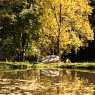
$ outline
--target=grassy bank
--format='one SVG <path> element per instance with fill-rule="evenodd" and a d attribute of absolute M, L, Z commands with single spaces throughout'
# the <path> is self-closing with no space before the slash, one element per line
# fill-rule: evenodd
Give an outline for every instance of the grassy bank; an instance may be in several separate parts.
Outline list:
<path fill-rule="evenodd" d="M 25 69 L 38 68 L 48 68 L 46 69 L 51 68 L 53 69 L 54 68 L 59 68 L 61 65 L 61 63 L 52 63 L 46 64 L 42 63 L 28 62 L 0 62 L 0 69 Z"/>
<path fill-rule="evenodd" d="M 61 62 L 59 63 L 54 63 L 46 64 L 40 63 L 42 64 L 36 64 L 35 67 L 38 68 L 59 68 L 66 69 L 64 68 L 71 69 L 86 69 L 90 70 L 91 69 L 92 70 L 93 69 L 94 71 L 95 67 L 95 63 L 65 63 Z"/>
<path fill-rule="evenodd" d="M 95 69 L 95 63 L 69 63 L 67 64 L 63 64 L 59 67 L 62 68 L 75 69 Z"/>
<path fill-rule="evenodd" d="M 0 69 L 25 69 L 38 68 L 45 68 L 43 69 L 48 68 L 46 69 L 50 68 L 54 69 L 52 68 L 61 68 L 64 69 L 62 68 L 75 69 L 95 69 L 95 63 L 65 63 L 61 62 L 57 63 L 50 63 L 46 64 L 42 63 L 35 64 L 34 62 L 30 63 L 31 62 L 0 62 Z"/>
<path fill-rule="evenodd" d="M 0 62 L 0 67 L 1 71 L 3 69 L 23 69 L 32 68 L 32 64 L 31 64 L 28 62 Z"/>

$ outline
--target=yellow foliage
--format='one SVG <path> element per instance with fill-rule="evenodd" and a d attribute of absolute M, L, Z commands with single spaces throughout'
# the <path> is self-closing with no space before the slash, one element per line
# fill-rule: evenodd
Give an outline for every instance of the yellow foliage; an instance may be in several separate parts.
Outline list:
<path fill-rule="evenodd" d="M 70 48 L 74 48 L 73 47 L 76 49 L 83 45 L 85 41 L 89 40 L 93 40 L 93 31 L 91 29 L 88 18 L 88 15 L 91 14 L 92 10 L 92 9 L 89 5 L 87 0 L 42 0 L 43 4 L 43 16 L 42 14 L 40 21 L 41 19 L 42 25 L 42 32 L 48 36 L 48 38 L 51 36 L 55 38 L 53 39 L 59 39 L 60 43 L 60 49 L 64 49 L 70 45 L 69 49 Z"/>

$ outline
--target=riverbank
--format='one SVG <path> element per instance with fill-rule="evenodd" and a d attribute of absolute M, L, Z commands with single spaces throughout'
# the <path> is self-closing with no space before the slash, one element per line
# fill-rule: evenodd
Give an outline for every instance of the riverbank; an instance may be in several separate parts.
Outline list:
<path fill-rule="evenodd" d="M 75 69 L 95 69 L 95 63 L 69 63 L 67 64 L 63 64 L 59 67 L 62 68 Z"/>
<path fill-rule="evenodd" d="M 14 69 L 12 70 L 17 69 L 27 69 L 36 68 L 40 68 L 44 69 L 42 68 L 46 69 L 50 69 L 51 67 L 51 69 L 55 68 L 59 68 L 64 69 L 62 68 L 73 69 L 91 69 L 92 70 L 93 69 L 94 71 L 95 67 L 95 63 L 65 63 L 61 62 L 57 63 L 50 63 L 46 64 L 42 63 L 28 62 L 0 62 L 0 69 Z"/>
<path fill-rule="evenodd" d="M 11 62 L 7 61 L 5 62 L 0 62 L 0 70 L 5 69 L 13 69 L 11 70 L 18 69 L 27 69 L 32 68 L 32 64 L 31 64 L 28 62 Z"/>
<path fill-rule="evenodd" d="M 59 68 L 63 63 L 62 62 L 58 63 L 47 63 L 49 64 L 42 63 L 38 62 L 40 63 L 34 62 L 12 62 L 6 61 L 8 62 L 0 62 L 0 67 L 1 71 L 3 69 L 13 69 L 11 70 L 16 69 L 25 69 L 38 68 L 43 68 L 41 69 L 45 68 L 43 69 L 47 68 L 45 69 L 53 68 L 51 69 L 55 68 Z"/>
<path fill-rule="evenodd" d="M 95 63 L 86 63 L 88 62 L 84 63 L 65 63 L 62 62 L 58 63 L 54 63 L 46 64 L 40 63 L 42 64 L 36 64 L 35 67 L 38 68 L 57 68 L 66 69 L 64 68 L 69 69 L 86 69 L 90 70 L 91 69 L 92 70 L 93 69 L 94 71 L 95 67 Z"/>

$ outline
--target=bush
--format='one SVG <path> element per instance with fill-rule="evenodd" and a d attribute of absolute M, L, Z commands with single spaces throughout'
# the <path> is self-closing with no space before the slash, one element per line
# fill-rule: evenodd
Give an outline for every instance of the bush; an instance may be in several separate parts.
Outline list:
<path fill-rule="evenodd" d="M 40 50 L 35 47 L 31 47 L 27 49 L 25 53 L 25 60 L 32 61 L 38 61 L 40 56 Z"/>

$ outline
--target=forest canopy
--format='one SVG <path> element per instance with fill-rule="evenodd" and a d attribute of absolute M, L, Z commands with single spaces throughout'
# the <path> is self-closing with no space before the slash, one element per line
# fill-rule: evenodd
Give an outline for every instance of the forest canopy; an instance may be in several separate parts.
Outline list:
<path fill-rule="evenodd" d="M 33 55 L 39 55 L 44 56 L 52 54 L 60 55 L 60 56 L 65 53 L 71 52 L 72 49 L 76 51 L 81 47 L 86 45 L 88 41 L 88 40 L 92 40 L 94 39 L 94 35 L 89 22 L 88 16 L 91 15 L 92 11 L 92 7 L 90 7 L 88 0 L 1 0 L 0 3 L 0 55 L 5 55 L 3 56 L 9 57 L 17 55 L 21 56 L 23 59 L 23 56 Z"/>

